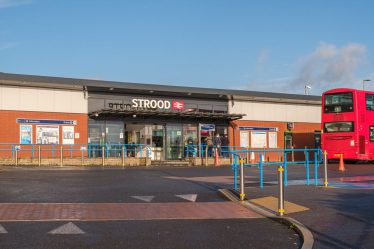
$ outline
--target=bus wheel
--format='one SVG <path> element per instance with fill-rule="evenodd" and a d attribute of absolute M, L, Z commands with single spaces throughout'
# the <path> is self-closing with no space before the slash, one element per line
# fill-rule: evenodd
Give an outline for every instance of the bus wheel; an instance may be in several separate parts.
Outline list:
<path fill-rule="evenodd" d="M 344 160 L 344 163 L 347 164 L 355 164 L 358 162 L 355 160 Z"/>

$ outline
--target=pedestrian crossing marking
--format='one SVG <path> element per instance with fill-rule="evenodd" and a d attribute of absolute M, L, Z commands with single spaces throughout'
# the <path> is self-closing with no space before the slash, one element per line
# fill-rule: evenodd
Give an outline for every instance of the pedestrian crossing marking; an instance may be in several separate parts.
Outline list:
<path fill-rule="evenodd" d="M 192 202 L 195 202 L 198 195 L 196 194 L 191 194 L 189 195 L 175 195 L 175 196 L 183 199 L 188 200 Z"/>
<path fill-rule="evenodd" d="M 150 201 L 156 196 L 130 196 L 133 198 L 148 202 L 152 202 Z"/>
<path fill-rule="evenodd" d="M 71 222 L 68 223 L 50 231 L 49 234 L 86 234 L 82 230 Z"/>

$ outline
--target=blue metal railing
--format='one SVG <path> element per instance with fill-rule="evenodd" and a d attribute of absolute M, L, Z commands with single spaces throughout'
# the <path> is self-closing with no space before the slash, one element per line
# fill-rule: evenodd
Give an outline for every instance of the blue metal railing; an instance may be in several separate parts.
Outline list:
<path fill-rule="evenodd" d="M 191 155 L 195 157 L 197 157 L 200 155 L 202 155 L 202 157 L 205 157 L 206 149 L 207 151 L 208 147 L 207 145 L 187 145 L 186 148 L 186 157 L 190 157 Z M 229 157 L 231 156 L 231 152 L 235 150 L 238 152 L 236 153 L 241 153 L 237 150 L 245 150 L 245 147 L 235 146 L 221 146 L 221 152 L 224 156 L 224 158 L 226 154 L 228 158 Z M 213 152 L 214 154 L 218 146 L 214 145 L 213 145 L 214 152 Z M 201 150 L 200 152 L 200 148 L 201 146 Z"/>
<path fill-rule="evenodd" d="M 81 147 L 85 147 L 88 152 L 88 156 L 91 157 L 96 154 L 101 155 L 104 146 L 104 152 L 107 157 L 113 156 L 110 154 L 116 154 L 116 152 L 122 153 L 122 148 L 124 148 L 124 156 L 126 157 L 128 153 L 126 152 L 134 152 L 134 157 L 137 157 L 138 152 L 141 152 L 142 156 L 144 151 L 149 154 L 147 155 L 151 157 L 152 151 L 151 147 L 145 144 L 30 144 L 8 143 L 0 143 L 0 151 L 12 151 L 12 157 L 14 157 L 16 148 L 19 146 L 18 152 L 24 151 L 28 151 L 32 152 L 32 157 L 35 157 L 35 152 L 38 152 L 38 148 L 40 147 L 42 152 L 51 152 L 52 157 L 54 157 L 55 151 L 60 152 L 62 147 L 63 152 L 70 152 L 70 157 L 73 157 L 73 151 L 81 151 Z"/>
<path fill-rule="evenodd" d="M 260 160 L 258 163 L 244 163 L 244 166 L 248 166 L 255 165 L 260 171 L 260 185 L 263 189 L 263 165 L 277 165 L 282 164 L 284 168 L 285 176 L 285 186 L 287 186 L 287 164 L 302 164 L 306 167 L 307 179 L 307 185 L 309 185 L 309 166 L 314 163 L 315 167 L 315 185 L 317 185 L 317 169 L 322 161 L 322 149 L 282 149 L 276 149 L 272 150 L 266 149 L 259 150 L 249 150 L 231 151 L 234 157 L 233 164 L 230 165 L 234 171 L 234 178 L 235 180 L 234 185 L 235 191 L 237 188 L 237 172 L 240 171 L 240 166 L 239 161 L 245 157 L 245 152 L 251 153 L 255 153 L 256 151 L 259 156 Z M 283 162 L 277 161 L 279 162 L 267 162 L 263 160 L 264 154 L 271 152 L 279 152 L 285 157 Z M 286 153 L 292 153 L 295 152 L 303 152 L 305 156 L 305 161 L 287 161 Z M 309 160 L 309 153 L 314 153 L 314 160 Z"/>

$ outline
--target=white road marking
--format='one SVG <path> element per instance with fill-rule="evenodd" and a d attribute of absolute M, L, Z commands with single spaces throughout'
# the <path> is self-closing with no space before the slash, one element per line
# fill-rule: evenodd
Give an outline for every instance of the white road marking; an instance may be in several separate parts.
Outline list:
<path fill-rule="evenodd" d="M 148 202 L 152 202 L 150 201 L 156 196 L 130 196 L 133 198 Z"/>
<path fill-rule="evenodd" d="M 188 195 L 174 195 L 177 197 L 185 199 L 190 201 L 195 202 L 198 195 L 196 194 L 192 194 Z"/>
<path fill-rule="evenodd" d="M 0 233 L 8 233 L 2 225 L 0 225 Z"/>
<path fill-rule="evenodd" d="M 68 223 L 57 228 L 52 230 L 49 232 L 47 233 L 54 234 L 85 234 L 85 232 L 84 232 L 79 228 L 71 222 Z"/>

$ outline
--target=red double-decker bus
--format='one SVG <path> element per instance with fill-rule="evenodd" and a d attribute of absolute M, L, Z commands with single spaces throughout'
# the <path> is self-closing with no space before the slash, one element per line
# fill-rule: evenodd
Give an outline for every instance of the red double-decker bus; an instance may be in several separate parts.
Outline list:
<path fill-rule="evenodd" d="M 339 159 L 342 153 L 345 163 L 354 163 L 361 160 L 374 162 L 374 92 L 365 91 L 343 88 L 326 91 L 322 97 L 322 126 L 321 149 L 328 151 L 328 159 Z"/>

